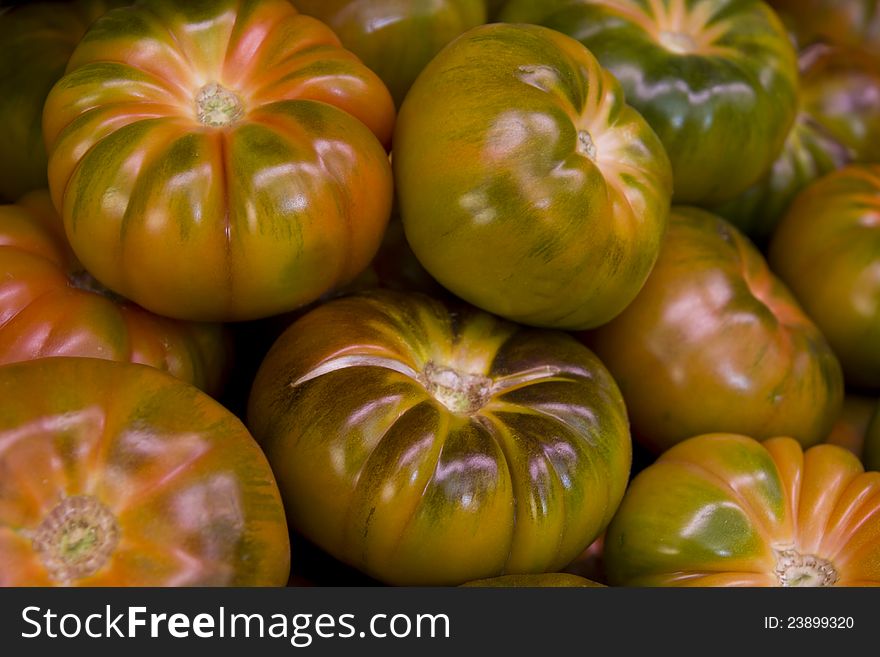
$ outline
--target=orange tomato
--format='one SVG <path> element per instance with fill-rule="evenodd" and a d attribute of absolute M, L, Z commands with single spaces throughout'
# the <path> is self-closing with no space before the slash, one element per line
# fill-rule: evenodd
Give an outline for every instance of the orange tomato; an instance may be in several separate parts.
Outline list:
<path fill-rule="evenodd" d="M 283 586 L 288 580 L 290 557 L 288 532 L 279 492 L 265 457 L 239 420 L 199 390 L 150 367 L 89 358 L 48 358 L 0 367 L 0 586 Z"/>
<path fill-rule="evenodd" d="M 831 445 L 819 445 L 805 451 L 791 438 L 773 438 L 762 443 L 740 435 L 714 434 L 692 438 L 670 449 L 634 479 L 606 535 L 605 558 L 610 583 L 617 585 L 657 586 L 880 586 L 880 472 L 865 472 L 857 458 L 845 449 Z"/>
<path fill-rule="evenodd" d="M 808 318 L 785 286 L 772 274 L 762 256 L 739 231 L 719 217 L 695 208 L 673 208 L 669 229 L 657 263 L 638 296 L 621 315 L 585 338 L 621 386 L 636 439 L 656 453 L 694 435 L 715 432 L 743 433 L 761 439 L 787 434 L 808 445 L 824 440 L 838 415 L 844 394 L 840 364 L 817 326 Z"/>
<path fill-rule="evenodd" d="M 166 371 L 211 393 L 219 392 L 229 361 L 229 339 L 221 325 L 182 322 L 155 315 L 114 294 L 95 281 L 75 258 L 65 237 L 62 223 L 45 191 L 28 193 L 17 204 L 0 206 L 0 314 L 0 364 L 51 356 L 82 356 L 146 364 Z"/>
<path fill-rule="evenodd" d="M 395 114 L 392 99 L 382 82 L 351 53 L 343 49 L 331 29 L 313 18 L 299 15 L 287 0 L 222 0 L 210 3 L 149 0 L 107 13 L 92 25 L 72 56 L 66 74 L 50 92 L 42 118 L 49 155 L 49 186 L 77 258 L 102 284 L 154 312 L 181 319 L 232 321 L 273 315 L 296 308 L 353 279 L 366 267 L 378 248 L 391 208 L 392 177 L 384 146 L 389 144 Z"/>

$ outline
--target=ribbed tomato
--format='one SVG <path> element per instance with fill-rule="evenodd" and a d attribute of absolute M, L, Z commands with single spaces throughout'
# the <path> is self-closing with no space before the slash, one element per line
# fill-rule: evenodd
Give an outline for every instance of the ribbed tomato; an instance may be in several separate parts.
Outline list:
<path fill-rule="evenodd" d="M 0 11 L 0 138 L 2 156 L 0 160 L 0 202 L 13 202 L 26 192 L 47 187 L 47 161 L 41 125 L 43 105 L 51 88 L 64 74 L 70 55 L 90 24 L 109 9 L 131 3 L 124 0 L 75 0 L 71 2 L 37 2 Z"/>
<path fill-rule="evenodd" d="M 71 58 L 67 74 L 51 91 L 44 112 L 44 131 L 49 150 L 49 181 L 55 206 L 60 209 L 73 250 L 86 268 L 107 287 L 162 315 L 193 320 L 240 320 L 280 313 L 314 300 L 335 286 L 348 282 L 366 267 L 377 249 L 390 212 L 392 183 L 386 151 L 394 120 L 393 102 L 382 82 L 351 53 L 343 49 L 330 29 L 315 19 L 299 15 L 287 0 L 232 0 L 188 2 L 146 0 L 133 7 L 111 11 L 93 24 Z"/>
<path fill-rule="evenodd" d="M 0 586 L 284 586 L 289 576 L 290 548 L 283 506 L 271 471 L 264 456 L 241 422 L 198 389 L 149 367 L 89 358 L 48 358 L 0 367 Z"/>
<path fill-rule="evenodd" d="M 273 346 L 257 374 L 249 403 L 248 422 L 276 473 L 292 526 L 332 555 L 383 581 L 396 584 L 454 584 L 494 576 L 555 571 L 572 561 L 608 525 L 626 486 L 632 455 L 625 409 L 615 382 L 592 352 L 564 333 L 526 329 L 469 308 L 451 308 L 423 296 L 381 291 L 328 302 L 294 323 Z"/>
<path fill-rule="evenodd" d="M 848 384 L 880 390 L 880 165 L 854 165 L 823 178 L 806 188 L 793 202 L 774 235 L 770 249 L 770 262 L 826 336 L 841 361 Z"/>
<path fill-rule="evenodd" d="M 701 210 L 675 207 L 659 261 L 636 300 L 617 318 L 587 337 L 622 389 L 636 439 L 658 452 L 682 440 L 702 433 L 727 432 L 749 434 L 759 439 L 788 434 L 808 446 L 825 438 L 839 413 L 843 395 L 841 368 L 826 340 L 749 241 L 723 219 Z"/>
<path fill-rule="evenodd" d="M 228 338 L 220 325 L 180 322 L 155 315 L 107 291 L 85 271 L 70 250 L 62 223 L 45 190 L 24 195 L 16 205 L 0 206 L 0 358 L 1 364 L 49 356 L 80 356 L 141 363 L 156 367 L 212 393 L 219 392 L 228 363 Z"/>
<path fill-rule="evenodd" d="M 628 102 L 638 110 L 658 134 L 673 164 L 676 203 L 702 204 L 724 202 L 745 190 L 765 173 L 780 150 L 796 114 L 797 56 L 778 17 L 765 3 L 754 0 L 511 0 L 502 12 L 502 21 L 538 22 L 580 40 L 621 83 Z"/>
<path fill-rule="evenodd" d="M 605 323 L 622 310 L 637 293 L 656 259 L 667 218 L 671 188 L 670 166 L 658 138 L 637 112 L 627 105 L 617 82 L 584 47 L 568 37 L 543 27 L 495 24 L 471 29 L 443 50 L 421 74 L 403 103 L 394 136 L 394 172 L 406 236 L 418 259 L 432 276 L 454 293 L 481 308 L 523 323 L 561 328 L 586 328 Z"/>
<path fill-rule="evenodd" d="M 846 449 L 822 444 L 805 451 L 791 438 L 774 438 L 761 443 L 741 435 L 715 434 L 696 437 L 673 447 L 634 479 L 608 531 L 604 556 L 611 584 L 637 586 L 880 586 L 880 472 L 865 472 L 858 460 Z"/>
<path fill-rule="evenodd" d="M 814 180 L 851 162 L 867 162 L 880 161 L 880 62 L 860 51 L 817 44 L 802 52 L 800 59 L 801 69 L 798 115 L 782 150 L 767 175 L 739 196 L 713 209 L 762 244 L 766 243 L 779 221 L 798 192 Z"/>
<path fill-rule="evenodd" d="M 302 13 L 316 17 L 329 25 L 340 38 L 344 46 L 360 57 L 386 83 L 398 107 L 413 82 L 424 67 L 444 46 L 466 30 L 487 22 L 487 0 L 292 0 L 295 5 Z"/>

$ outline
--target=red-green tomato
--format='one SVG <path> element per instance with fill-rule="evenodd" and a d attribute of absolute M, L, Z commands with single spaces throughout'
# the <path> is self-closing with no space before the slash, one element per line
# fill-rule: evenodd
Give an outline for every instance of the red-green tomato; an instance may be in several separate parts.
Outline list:
<path fill-rule="evenodd" d="M 624 492 L 632 459 L 627 415 L 616 384 L 598 359 L 569 335 L 559 332 L 524 328 L 468 307 L 449 307 L 424 296 L 380 291 L 327 302 L 297 321 L 275 343 L 260 368 L 251 393 L 247 421 L 276 473 L 292 527 L 335 557 L 384 582 L 407 585 L 447 585 L 503 575 L 554 572 L 569 563 L 604 530 Z"/>
<path fill-rule="evenodd" d="M 382 81 L 346 49 L 327 26 L 298 12 L 285 0 L 148 0 L 109 12 L 93 24 L 70 59 L 68 72 L 49 93 L 42 120 L 49 153 L 49 185 L 75 254 L 89 272 L 104 285 L 156 313 L 180 319 L 230 321 L 263 317 L 292 310 L 350 281 L 366 267 L 377 250 L 391 210 L 392 172 L 383 145 L 389 145 L 395 112 L 390 96 Z"/>
<path fill-rule="evenodd" d="M 0 202 L 12 202 L 28 191 L 45 188 L 47 184 L 47 160 L 41 125 L 42 110 L 49 90 L 62 76 L 74 48 L 90 24 L 109 9 L 131 3 L 124 0 L 75 0 L 71 2 L 38 2 L 0 10 L 0 124 L 0 142 L 2 149 L 0 160 Z"/>
<path fill-rule="evenodd" d="M 502 12 L 501 20 L 538 22 L 569 35 L 582 42 L 621 83 L 629 103 L 639 111 L 658 134 L 673 164 L 675 202 L 691 204 L 720 203 L 741 193 L 765 173 L 781 149 L 796 114 L 797 67 L 796 53 L 780 21 L 767 4 L 754 0 L 511 0 Z"/>
<path fill-rule="evenodd" d="M 801 71 L 798 115 L 781 152 L 766 175 L 742 194 L 714 210 L 759 242 L 765 245 L 796 194 L 814 180 L 851 162 L 880 162 L 880 61 L 859 51 L 816 43 L 800 54 Z"/>
<path fill-rule="evenodd" d="M 675 207 L 659 261 L 639 295 L 618 318 L 586 337 L 620 385 L 631 419 L 634 437 L 656 453 L 697 434 L 719 432 L 742 433 L 760 439 L 787 434 L 807 446 L 825 439 L 838 415 L 843 398 L 843 378 L 838 360 L 815 324 L 806 315 L 788 290 L 768 268 L 762 256 L 739 231 L 719 217 L 695 208 Z"/>
<path fill-rule="evenodd" d="M 627 105 L 617 80 L 578 42 L 545 27 L 496 24 L 471 29 L 443 50 L 420 75 L 402 106 L 394 137 L 394 171 L 405 234 L 416 256 L 429 273 L 453 293 L 490 312 L 526 324 L 570 329 L 587 328 L 609 321 L 633 299 L 653 266 L 666 224 L 671 188 L 670 166 L 660 141 L 639 114 Z"/>
<path fill-rule="evenodd" d="M 283 506 L 273 474 L 262 452 L 239 420 L 211 398 L 190 385 L 150 367 L 98 359 L 58 357 L 0 366 L 0 586 L 285 586 L 290 568 L 290 547 Z"/>
<path fill-rule="evenodd" d="M 880 165 L 854 165 L 815 181 L 797 197 L 782 220 L 770 246 L 770 262 L 823 332 L 842 363 L 847 384 L 880 391 Z"/>
<path fill-rule="evenodd" d="M 67 242 L 62 222 L 51 203 L 47 191 L 28 192 L 15 205 L 0 205 L 0 364 L 53 356 L 79 356 L 140 363 L 156 367 L 214 394 L 221 390 L 229 360 L 229 337 L 220 325 L 184 322 L 155 315 L 114 294 L 96 282 L 75 258 Z"/>
<path fill-rule="evenodd" d="M 791 438 L 773 438 L 762 443 L 742 435 L 714 434 L 696 437 L 673 447 L 634 479 L 606 535 L 605 558 L 610 584 L 635 586 L 880 586 L 880 472 L 865 472 L 857 458 L 845 449 L 831 445 L 818 445 L 806 451 Z"/>
<path fill-rule="evenodd" d="M 444 46 L 466 30 L 488 22 L 486 0 L 293 0 L 293 4 L 303 13 L 317 18 L 328 24 L 340 38 L 344 46 L 356 54 L 383 80 L 399 106 L 416 77 L 424 67 Z"/>

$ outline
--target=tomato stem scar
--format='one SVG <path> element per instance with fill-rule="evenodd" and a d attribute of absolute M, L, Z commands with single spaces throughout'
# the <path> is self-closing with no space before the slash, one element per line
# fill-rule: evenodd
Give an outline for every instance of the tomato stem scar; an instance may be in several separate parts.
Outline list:
<path fill-rule="evenodd" d="M 469 415 L 477 411 L 485 405 L 491 393 L 492 387 L 492 381 L 487 377 L 477 374 L 462 373 L 450 368 L 439 366 L 432 361 L 428 361 L 420 378 L 422 383 L 431 395 L 455 414 Z"/>
<path fill-rule="evenodd" d="M 590 133 L 585 130 L 580 130 L 578 133 L 577 152 L 595 161 L 597 157 L 597 151 L 595 143 Z"/>
<path fill-rule="evenodd" d="M 115 517 L 110 510 L 95 497 L 83 495 L 67 497 L 51 510 L 32 534 L 32 544 L 52 579 L 62 584 L 94 574 L 108 561 L 119 540 L 119 528 Z"/>
<path fill-rule="evenodd" d="M 214 127 L 222 127 L 233 123 L 239 119 L 244 111 L 241 99 L 233 92 L 226 89 L 215 81 L 203 86 L 199 91 L 195 99 L 197 116 L 200 123 Z"/>
<path fill-rule="evenodd" d="M 776 565 L 775 572 L 781 587 L 825 587 L 832 586 L 838 581 L 838 573 L 831 562 L 813 555 L 803 555 L 792 548 L 776 552 Z"/>

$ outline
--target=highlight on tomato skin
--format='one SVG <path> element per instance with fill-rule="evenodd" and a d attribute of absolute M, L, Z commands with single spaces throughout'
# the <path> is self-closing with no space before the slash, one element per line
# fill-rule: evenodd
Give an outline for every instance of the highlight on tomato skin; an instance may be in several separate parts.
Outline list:
<path fill-rule="evenodd" d="M 637 297 L 615 320 L 581 337 L 601 358 L 617 381 L 626 401 L 635 439 L 656 453 L 694 435 L 720 431 L 750 435 L 758 439 L 787 434 L 808 447 L 825 439 L 839 414 L 844 392 L 842 368 L 826 338 L 755 248 L 737 229 L 716 215 L 695 208 L 675 207 L 658 261 Z"/>
<path fill-rule="evenodd" d="M 0 205 L 0 325 L 0 365 L 50 356 L 82 356 L 145 364 L 165 371 L 214 395 L 221 392 L 231 360 L 231 338 L 220 324 L 195 323 L 173 320 L 150 313 L 107 289 L 84 269 L 71 250 L 60 218 L 52 205 L 47 190 L 26 193 L 16 204 Z"/>
<path fill-rule="evenodd" d="M 760 180 L 734 199 L 710 209 L 736 225 L 760 246 L 765 247 L 789 206 L 799 192 L 815 180 L 853 162 L 874 162 L 880 160 L 880 60 L 860 50 L 819 43 L 802 50 L 799 56 L 800 74 L 798 96 L 798 113 L 781 152 L 775 159 L 771 168 Z"/>
<path fill-rule="evenodd" d="M 99 359 L 56 357 L 0 366 L 0 570 L 0 586 L 284 586 L 290 570 L 290 544 L 283 506 L 273 473 L 255 441 L 237 418 L 198 389 L 151 367 Z"/>
<path fill-rule="evenodd" d="M 770 262 L 823 332 L 840 360 L 847 383 L 852 387 L 875 392 L 880 391 L 880 164 L 855 164 L 829 174 L 811 184 L 796 197 L 783 218 L 770 244 Z"/>
<path fill-rule="evenodd" d="M 329 25 L 339 37 L 344 46 L 360 57 L 368 67 L 379 75 L 390 91 L 398 109 L 415 78 L 432 58 L 448 43 L 467 30 L 487 22 L 489 14 L 486 0 L 433 0 L 429 2 L 408 0 L 292 0 L 300 12 L 315 17 Z"/>
<path fill-rule="evenodd" d="M 109 12 L 92 24 L 72 55 L 66 75 L 50 91 L 43 113 L 43 130 L 49 155 L 49 187 L 73 248 L 85 268 L 112 290 L 161 315 L 195 321 L 238 321 L 275 315 L 300 307 L 353 280 L 369 263 L 378 248 L 390 213 L 393 183 L 387 152 L 395 119 L 394 104 L 385 85 L 318 20 L 298 13 L 287 0 L 225 0 L 209 3 L 183 3 L 172 0 L 147 0 Z"/>
<path fill-rule="evenodd" d="M 632 447 L 623 399 L 606 369 L 591 352 L 565 333 L 520 327 L 464 305 L 447 305 L 424 296 L 381 290 L 330 301 L 299 319 L 278 339 L 262 363 L 251 392 L 247 424 L 266 453 L 278 479 L 291 527 L 338 559 L 385 583 L 400 585 L 451 585 L 507 574 L 533 574 L 561 569 L 578 556 L 603 530 L 619 502 L 628 479 Z"/>
<path fill-rule="evenodd" d="M 393 170 L 406 238 L 423 267 L 444 287 L 479 308 L 529 326 L 583 330 L 607 322 L 626 306 L 644 282 L 656 258 L 667 221 L 672 184 L 669 160 L 656 134 L 626 100 L 617 81 L 584 46 L 561 33 L 539 26 L 494 24 L 473 28 L 448 45 L 420 74 L 401 107 L 394 133 Z"/>
<path fill-rule="evenodd" d="M 660 138 L 671 160 L 675 183 L 674 203 L 710 206 L 733 198 L 761 178 L 778 155 L 796 115 L 798 80 L 797 55 L 782 23 L 770 6 L 761 1 L 717 0 L 510 0 L 501 12 L 501 20 L 512 22 L 535 22 L 575 38 L 589 48 L 603 66 L 619 80 L 629 104 L 638 109 Z"/>
<path fill-rule="evenodd" d="M 671 448 L 633 480 L 606 535 L 605 562 L 611 585 L 631 586 L 880 586 L 880 472 L 866 472 L 856 456 L 835 445 L 818 445 L 805 450 L 792 438 L 776 437 L 762 443 L 742 435 L 710 434 L 692 438 Z"/>

